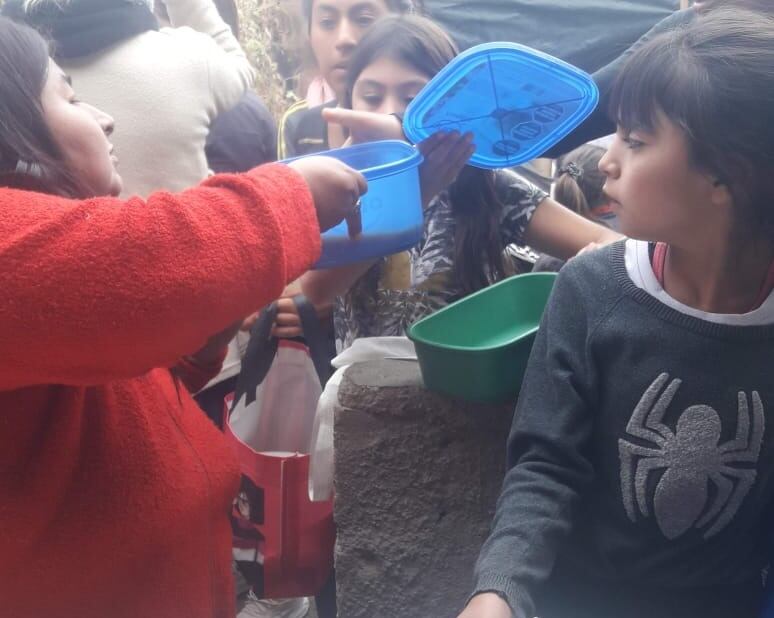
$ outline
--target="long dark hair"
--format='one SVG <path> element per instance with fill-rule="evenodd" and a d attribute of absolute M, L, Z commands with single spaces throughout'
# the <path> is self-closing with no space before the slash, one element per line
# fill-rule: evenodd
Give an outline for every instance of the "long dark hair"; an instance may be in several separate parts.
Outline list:
<path fill-rule="evenodd" d="M 0 17 L 0 185 L 18 188 L 33 189 L 76 198 L 80 193 L 79 184 L 66 168 L 44 118 L 41 100 L 41 95 L 48 76 L 49 58 L 47 44 L 36 31 L 26 26 L 18 24 L 4 17 Z"/>
<path fill-rule="evenodd" d="M 450 202 L 455 220 L 455 279 L 463 293 L 468 294 L 485 287 L 495 280 L 503 278 L 506 274 L 503 245 L 499 229 L 502 206 L 495 189 L 494 172 L 466 166 L 448 190 Z M 349 62 L 345 106 L 351 107 L 354 84 L 365 68 L 377 60 L 386 57 L 409 66 L 432 78 L 458 54 L 457 47 L 445 31 L 429 19 L 410 15 L 399 17 L 388 17 L 381 20 L 366 33 L 357 46 Z"/>
<path fill-rule="evenodd" d="M 717 8 L 686 27 L 657 37 L 633 54 L 618 77 L 611 95 L 611 115 L 624 130 L 654 129 L 658 109 L 684 132 L 694 165 L 712 175 L 729 189 L 739 213 L 750 229 L 762 229 L 774 234 L 774 123 L 770 121 L 774 102 L 774 17 L 742 10 Z"/>

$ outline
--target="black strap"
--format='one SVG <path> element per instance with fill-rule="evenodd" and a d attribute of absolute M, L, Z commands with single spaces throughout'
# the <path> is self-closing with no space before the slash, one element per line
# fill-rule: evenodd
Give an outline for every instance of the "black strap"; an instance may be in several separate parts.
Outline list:
<path fill-rule="evenodd" d="M 278 312 L 277 304 L 273 303 L 263 310 L 251 329 L 249 344 L 241 364 L 241 370 L 236 384 L 233 407 L 246 393 L 246 405 L 254 402 L 258 386 L 263 382 L 276 356 L 279 340 L 271 335 Z M 330 362 L 332 355 L 331 344 L 322 329 L 314 307 L 302 294 L 292 298 L 298 312 L 305 341 L 321 385 L 325 384 L 332 373 Z"/>
<path fill-rule="evenodd" d="M 309 349 L 311 357 L 321 384 L 325 384 L 332 374 L 332 370 L 330 362 L 333 352 L 328 338 L 322 329 L 315 309 L 304 295 L 298 295 L 292 298 L 299 315 L 303 331 L 303 336 Z"/>
<path fill-rule="evenodd" d="M 275 357 L 279 341 L 270 334 L 276 320 L 277 312 L 277 303 L 273 303 L 263 310 L 251 329 L 251 335 L 244 358 L 242 359 L 241 368 L 235 389 L 234 401 L 232 405 L 232 409 L 241 398 L 246 393 L 246 405 L 254 402 L 258 386 L 263 382 Z"/>

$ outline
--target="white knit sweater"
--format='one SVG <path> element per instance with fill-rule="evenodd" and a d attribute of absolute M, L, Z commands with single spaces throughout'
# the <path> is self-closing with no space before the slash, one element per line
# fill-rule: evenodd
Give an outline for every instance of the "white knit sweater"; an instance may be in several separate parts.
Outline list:
<path fill-rule="evenodd" d="M 72 77 L 79 98 L 100 108 L 115 118 L 116 128 L 111 140 L 115 145 L 124 186 L 123 196 L 136 195 L 146 196 L 158 189 L 179 191 L 197 184 L 209 174 L 204 149 L 211 122 L 218 114 L 234 106 L 253 83 L 254 73 L 244 53 L 229 27 L 221 18 L 211 0 L 165 0 L 172 27 L 140 34 L 92 56 L 63 61 L 63 67 Z"/>

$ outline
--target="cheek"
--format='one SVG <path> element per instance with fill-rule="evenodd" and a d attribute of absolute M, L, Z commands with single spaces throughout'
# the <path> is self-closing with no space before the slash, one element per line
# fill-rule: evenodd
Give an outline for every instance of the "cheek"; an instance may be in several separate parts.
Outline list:
<path fill-rule="evenodd" d="M 310 44 L 314 57 L 318 64 L 320 69 L 325 70 L 332 64 L 332 59 L 334 42 L 334 33 L 329 31 L 324 31 L 314 28 L 310 34 Z"/>

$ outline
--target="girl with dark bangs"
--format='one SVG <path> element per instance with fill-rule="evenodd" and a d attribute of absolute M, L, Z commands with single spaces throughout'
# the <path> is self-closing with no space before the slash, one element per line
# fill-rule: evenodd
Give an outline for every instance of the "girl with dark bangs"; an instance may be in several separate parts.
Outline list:
<path fill-rule="evenodd" d="M 769 417 L 774 401 L 774 189 L 774 18 L 751 12 L 718 8 L 685 28 L 658 37 L 632 54 L 612 92 L 612 115 L 619 125 L 615 140 L 598 165 L 607 178 L 605 190 L 629 239 L 571 261 L 560 273 L 532 353 L 508 441 L 508 470 L 493 526 L 476 566 L 474 595 L 460 618 L 755 618 L 761 609 L 764 570 L 768 565 L 774 491 L 774 435 Z"/>

